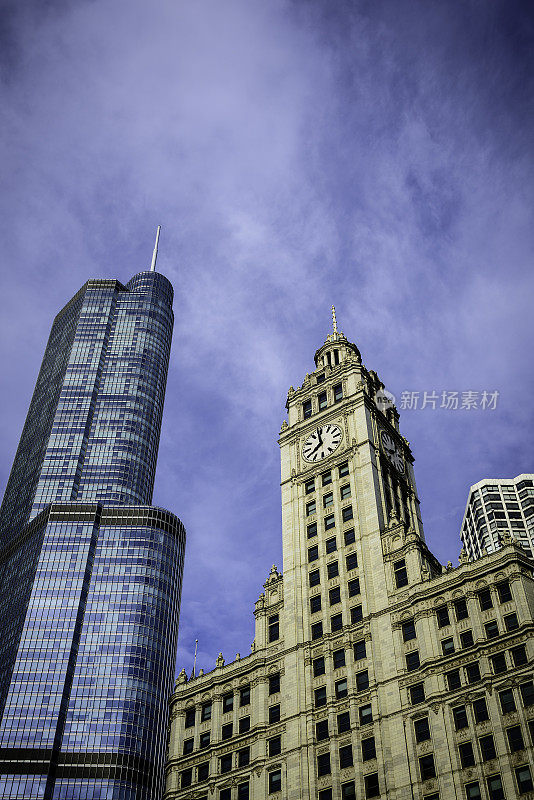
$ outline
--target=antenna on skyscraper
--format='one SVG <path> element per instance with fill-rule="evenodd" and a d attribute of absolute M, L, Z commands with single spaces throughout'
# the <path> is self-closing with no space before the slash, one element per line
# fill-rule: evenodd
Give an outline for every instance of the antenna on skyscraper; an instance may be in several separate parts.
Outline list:
<path fill-rule="evenodd" d="M 155 243 L 150 270 L 150 271 L 155 272 L 155 267 L 157 258 L 158 250 L 158 245 L 161 228 L 158 224 Z"/>
<path fill-rule="evenodd" d="M 333 326 L 333 330 L 334 334 L 337 334 L 337 323 L 336 318 L 335 307 L 336 306 L 332 305 L 332 314 Z"/>

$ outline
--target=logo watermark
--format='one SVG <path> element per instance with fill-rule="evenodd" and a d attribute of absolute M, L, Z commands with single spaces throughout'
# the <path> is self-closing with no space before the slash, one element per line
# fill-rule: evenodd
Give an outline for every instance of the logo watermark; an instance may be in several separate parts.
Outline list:
<path fill-rule="evenodd" d="M 458 410 L 470 411 L 474 410 L 491 411 L 496 410 L 500 394 L 498 390 L 488 391 L 475 391 L 471 390 L 465 391 L 432 390 L 430 391 L 401 391 L 399 409 L 404 410 L 444 409 L 449 411 Z M 379 390 L 375 396 L 375 401 L 382 412 L 396 404 L 396 396 L 386 390 Z"/>

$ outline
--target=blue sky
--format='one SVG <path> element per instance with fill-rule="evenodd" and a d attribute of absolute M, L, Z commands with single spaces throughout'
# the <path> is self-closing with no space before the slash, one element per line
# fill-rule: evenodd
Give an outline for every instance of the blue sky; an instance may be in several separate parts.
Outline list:
<path fill-rule="evenodd" d="M 485 477 L 513 476 L 533 469 L 532 371 L 533 299 L 533 13 L 531 4 L 507 0 L 336 2 L 329 0 L 185 0 L 21 3 L 8 1 L 0 34 L 2 192 L 0 222 L 3 253 L 0 353 L 2 366 L 0 479 L 5 486 L 53 316 L 88 277 L 128 277 L 149 266 L 156 224 L 162 225 L 158 268 L 174 282 L 176 321 L 154 501 L 182 517 L 188 534 L 177 667 L 191 667 L 194 639 L 199 637 L 199 665 L 210 670 L 220 649 L 228 660 L 248 652 L 253 636 L 252 608 L 273 561 L 281 566 L 281 543 L 278 435 L 289 385 L 300 385 L 330 327 L 330 306 L 335 303 L 339 325 L 391 391 L 499 391 L 496 410 L 402 410 L 401 429 L 413 447 L 427 541 L 442 562 L 458 559 L 460 523 L 469 485 Z"/>

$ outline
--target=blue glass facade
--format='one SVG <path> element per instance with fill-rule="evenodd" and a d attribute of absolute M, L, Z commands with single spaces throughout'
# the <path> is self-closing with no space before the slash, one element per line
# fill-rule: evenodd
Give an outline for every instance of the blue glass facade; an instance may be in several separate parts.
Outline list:
<path fill-rule="evenodd" d="M 125 287 L 116 281 L 90 280 L 55 320 L 0 513 L 2 540 L 0 552 L 0 798 L 122 798 L 126 800 L 156 800 L 161 794 L 166 741 L 167 703 L 173 681 L 185 539 L 183 525 L 173 514 L 150 506 L 154 480 L 173 322 L 171 284 L 157 272 L 137 274 Z"/>

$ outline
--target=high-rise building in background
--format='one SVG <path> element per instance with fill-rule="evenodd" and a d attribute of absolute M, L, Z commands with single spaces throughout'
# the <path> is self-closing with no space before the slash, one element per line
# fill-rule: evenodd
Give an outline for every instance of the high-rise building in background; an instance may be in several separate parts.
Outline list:
<path fill-rule="evenodd" d="M 151 270 L 135 275 L 125 286 L 116 280 L 89 280 L 55 318 L 0 512 L 0 798 L 157 800 L 161 796 L 167 729 L 167 704 L 173 681 L 186 530 L 176 515 L 151 505 L 173 325 L 173 291 L 168 279 L 155 271 L 155 255 Z"/>
<path fill-rule="evenodd" d="M 471 486 L 461 529 L 461 537 L 468 556 L 473 561 L 486 553 L 495 552 L 501 545 L 501 533 L 508 532 L 523 546 L 531 557 L 534 555 L 534 474 L 522 474 L 513 479 L 486 479 Z"/>
<path fill-rule="evenodd" d="M 179 676 L 171 702 L 171 731 L 165 800 L 360 800 L 379 797 L 391 800 L 508 800 L 533 796 L 534 718 L 534 599 L 533 562 L 508 532 L 500 550 L 471 563 L 463 550 L 458 567 L 442 567 L 424 541 L 410 446 L 400 433 L 396 409 L 385 402 L 387 394 L 376 373 L 364 367 L 358 349 L 335 328 L 315 355 L 315 369 L 287 399 L 288 418 L 280 431 L 284 576 L 273 567 L 255 607 L 255 635 L 251 653 L 226 664 L 221 654 L 212 672 Z"/>

